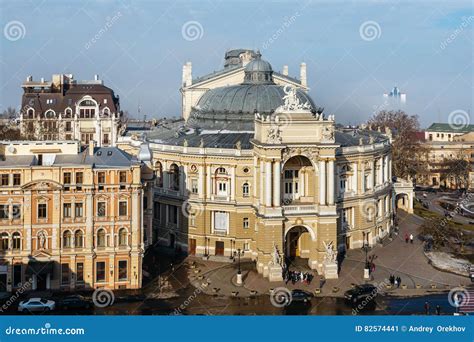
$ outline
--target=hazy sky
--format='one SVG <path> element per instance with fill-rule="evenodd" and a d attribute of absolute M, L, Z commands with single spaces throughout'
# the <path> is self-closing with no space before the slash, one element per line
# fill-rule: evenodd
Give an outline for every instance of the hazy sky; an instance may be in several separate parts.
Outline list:
<path fill-rule="evenodd" d="M 326 114 L 335 113 L 337 121 L 345 124 L 364 121 L 376 110 L 385 106 L 382 94 L 396 85 L 407 94 L 406 111 L 419 115 L 423 127 L 434 121 L 447 122 L 450 112 L 461 111 L 468 113 L 470 122 L 474 123 L 473 106 L 474 14 L 472 1 L 281 1 L 91 1 L 42 1 L 0 0 L 0 23 L 2 30 L 0 49 L 0 112 L 9 106 L 19 107 L 22 93 L 21 84 L 28 75 L 50 79 L 53 73 L 72 73 L 76 79 L 92 79 L 96 73 L 120 96 L 122 109 L 136 115 L 138 103 L 147 117 L 180 115 L 180 88 L 183 62 L 193 61 L 193 78 L 222 68 L 225 51 L 234 48 L 258 48 L 276 71 L 281 71 L 283 65 L 288 64 L 290 75 L 299 76 L 299 63 L 307 62 L 310 94 L 318 105 L 324 107 Z"/>

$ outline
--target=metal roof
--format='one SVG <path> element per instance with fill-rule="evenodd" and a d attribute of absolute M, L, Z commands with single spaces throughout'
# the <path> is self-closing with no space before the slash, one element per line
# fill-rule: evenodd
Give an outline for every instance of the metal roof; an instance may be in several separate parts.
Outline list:
<path fill-rule="evenodd" d="M 425 131 L 429 132 L 440 132 L 459 133 L 463 133 L 474 132 L 474 124 L 466 125 L 461 125 L 463 124 L 458 125 L 454 123 L 450 124 L 446 123 L 434 123 Z"/>

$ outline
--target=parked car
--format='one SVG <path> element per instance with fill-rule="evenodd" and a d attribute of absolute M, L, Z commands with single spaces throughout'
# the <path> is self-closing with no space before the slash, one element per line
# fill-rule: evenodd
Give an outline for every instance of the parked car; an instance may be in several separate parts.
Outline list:
<path fill-rule="evenodd" d="M 370 284 L 363 284 L 361 285 L 357 285 L 353 288 L 345 292 L 344 296 L 346 301 L 347 301 L 353 304 L 357 303 L 364 300 L 368 300 L 370 301 L 374 299 L 377 295 L 377 289 L 374 285 Z"/>
<path fill-rule="evenodd" d="M 93 307 L 93 305 L 92 301 L 80 295 L 72 295 L 67 297 L 66 297 L 60 302 L 59 306 L 62 310 L 75 309 L 89 309 Z"/>
<path fill-rule="evenodd" d="M 51 311 L 55 309 L 55 303 L 53 300 L 49 300 L 41 298 L 31 298 L 20 302 L 18 307 L 18 311 L 23 312 L 34 312 Z"/>
<path fill-rule="evenodd" d="M 313 296 L 312 294 L 306 291 L 298 289 L 296 289 L 291 291 L 292 298 L 292 302 L 298 302 L 309 303 L 311 300 Z"/>

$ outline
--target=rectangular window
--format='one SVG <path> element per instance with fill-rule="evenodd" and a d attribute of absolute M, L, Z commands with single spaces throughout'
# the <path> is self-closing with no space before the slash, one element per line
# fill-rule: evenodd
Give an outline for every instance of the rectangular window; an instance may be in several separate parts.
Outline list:
<path fill-rule="evenodd" d="M 0 219 L 8 219 L 9 217 L 9 205 L 7 204 L 3 205 L 0 205 Z"/>
<path fill-rule="evenodd" d="M 109 134 L 104 134 L 103 137 L 103 143 L 104 145 L 108 145 L 109 143 Z"/>
<path fill-rule="evenodd" d="M 118 274 L 118 280 L 127 280 L 128 277 L 127 276 L 128 271 L 127 266 L 127 261 L 125 260 L 121 260 L 119 261 L 118 262 L 118 269 L 119 267 Z"/>
<path fill-rule="evenodd" d="M 47 204 L 43 203 L 39 203 L 41 204 L 38 204 L 38 215 L 37 215 L 39 219 L 46 219 L 47 217 Z"/>
<path fill-rule="evenodd" d="M 228 232 L 229 222 L 229 213 L 227 212 L 218 211 L 214 212 L 214 230 L 217 232 L 222 233 L 226 233 Z"/>
<path fill-rule="evenodd" d="M 119 216 L 127 216 L 128 212 L 127 207 L 127 201 L 120 201 L 119 204 Z"/>
<path fill-rule="evenodd" d="M 76 264 L 76 276 L 77 282 L 83 282 L 84 280 L 84 264 L 81 262 Z"/>
<path fill-rule="evenodd" d="M 75 217 L 83 217 L 83 203 L 75 203 Z"/>
<path fill-rule="evenodd" d="M 98 183 L 100 184 L 104 184 L 105 182 L 105 172 L 98 172 L 98 177 L 97 175 Z"/>
<path fill-rule="evenodd" d="M 69 264 L 67 263 L 62 263 L 61 266 L 61 284 L 64 285 L 69 283 Z"/>
<path fill-rule="evenodd" d="M 243 227 L 244 229 L 248 229 L 249 227 L 249 218 L 243 218 Z"/>
<path fill-rule="evenodd" d="M 63 217 L 66 218 L 70 218 L 72 213 L 72 204 L 70 203 L 64 203 L 63 206 Z"/>
<path fill-rule="evenodd" d="M 154 215 L 154 219 L 155 219 L 159 220 L 160 218 L 160 213 L 161 207 L 159 202 L 154 202 L 154 209 L 153 211 Z"/>
<path fill-rule="evenodd" d="M 69 172 L 65 172 L 63 176 L 63 183 L 66 184 L 71 184 L 71 173 Z"/>
<path fill-rule="evenodd" d="M 197 194 L 198 192 L 198 183 L 197 179 L 192 179 L 191 182 L 191 190 L 193 194 Z"/>
<path fill-rule="evenodd" d="M 2 174 L 1 177 L 1 185 L 4 186 L 8 186 L 9 184 L 9 174 Z"/>
<path fill-rule="evenodd" d="M 243 246 L 243 250 L 245 251 L 249 251 L 250 250 L 249 245 L 249 243 L 244 243 Z"/>
<path fill-rule="evenodd" d="M 127 172 L 125 171 L 120 171 L 119 174 L 119 182 L 122 183 L 127 183 Z"/>
<path fill-rule="evenodd" d="M 76 185 L 82 184 L 83 182 L 83 172 L 76 172 L 75 176 L 76 178 L 75 183 L 76 181 Z"/>
<path fill-rule="evenodd" d="M 98 202 L 97 207 L 97 216 L 101 217 L 105 217 L 106 215 L 106 202 Z"/>
<path fill-rule="evenodd" d="M 15 186 L 19 186 L 21 183 L 21 174 L 13 174 L 13 185 Z"/>
<path fill-rule="evenodd" d="M 22 279 L 22 266 L 21 264 L 17 264 L 13 266 L 13 287 L 18 287 L 21 285 Z"/>
<path fill-rule="evenodd" d="M 105 282 L 106 279 L 105 278 L 106 273 L 105 272 L 105 262 L 96 262 L 96 282 Z"/>
<path fill-rule="evenodd" d="M 178 214 L 177 207 L 172 205 L 169 205 L 168 208 L 168 212 L 169 214 L 168 219 L 168 223 L 177 224 L 177 216 Z"/>

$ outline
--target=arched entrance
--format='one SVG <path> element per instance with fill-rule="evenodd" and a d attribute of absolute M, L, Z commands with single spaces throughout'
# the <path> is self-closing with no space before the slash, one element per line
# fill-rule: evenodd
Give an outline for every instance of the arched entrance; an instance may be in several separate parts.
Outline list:
<path fill-rule="evenodd" d="M 291 260 L 295 260 L 297 258 L 309 259 L 310 256 L 311 244 L 314 238 L 313 232 L 309 230 L 304 226 L 299 225 L 291 228 L 286 232 L 285 237 L 285 257 Z"/>
<path fill-rule="evenodd" d="M 398 193 L 400 194 L 397 194 L 395 199 L 396 209 L 401 209 L 407 212 L 410 212 L 410 199 L 408 194 L 402 193 Z"/>

